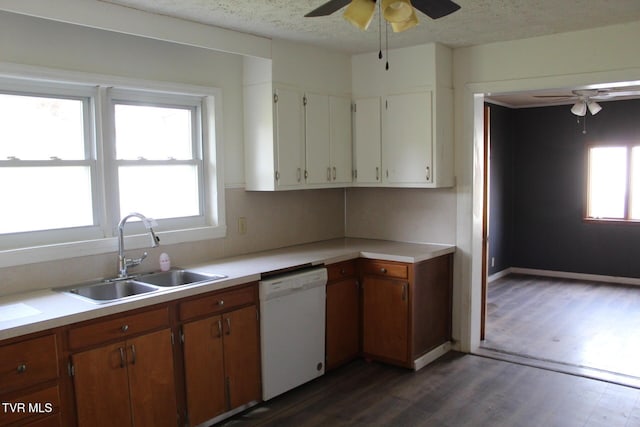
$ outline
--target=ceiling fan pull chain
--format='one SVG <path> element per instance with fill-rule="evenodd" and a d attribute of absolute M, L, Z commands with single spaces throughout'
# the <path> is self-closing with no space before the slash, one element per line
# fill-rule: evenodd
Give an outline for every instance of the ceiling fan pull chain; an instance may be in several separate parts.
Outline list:
<path fill-rule="evenodd" d="M 389 62 L 388 43 L 388 31 L 389 25 L 387 22 L 385 25 L 385 39 L 386 61 L 385 70 L 389 70 Z"/>
<path fill-rule="evenodd" d="M 378 1 L 378 8 L 379 32 L 378 30 L 379 36 L 379 56 L 378 54 L 379 59 L 383 59 L 382 48 L 382 29 L 381 24 L 382 20 L 381 1 Z"/>

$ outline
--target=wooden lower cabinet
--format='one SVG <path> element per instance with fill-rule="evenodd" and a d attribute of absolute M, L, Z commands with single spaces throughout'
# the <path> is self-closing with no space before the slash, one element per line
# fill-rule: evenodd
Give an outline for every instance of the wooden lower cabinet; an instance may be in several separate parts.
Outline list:
<path fill-rule="evenodd" d="M 417 263 L 404 263 L 375 260 L 360 260 L 360 270 L 362 274 L 362 337 L 363 353 L 365 357 L 412 368 L 416 368 L 415 360 L 451 340 L 452 299 L 452 255 L 448 254 Z"/>
<path fill-rule="evenodd" d="M 261 399 L 259 329 L 258 311 L 255 304 L 235 309 L 227 303 L 223 304 L 218 303 L 214 306 L 232 310 L 223 313 L 184 323 L 182 329 L 188 424 L 192 426 L 202 423 L 241 406 Z M 241 301 L 237 298 L 227 298 L 221 293 L 219 301 Z"/>
<path fill-rule="evenodd" d="M 360 300 L 359 283 L 357 279 L 355 261 L 348 261 L 327 266 L 329 279 L 326 288 L 326 370 L 334 369 L 356 358 L 360 351 L 360 308 Z"/>
<path fill-rule="evenodd" d="M 375 356 L 383 360 L 407 363 L 408 358 L 409 338 L 408 332 L 409 314 L 408 289 L 409 285 L 408 281 L 372 276 L 365 276 L 363 280 L 363 351 L 366 355 Z"/>
<path fill-rule="evenodd" d="M 171 330 L 166 328 L 153 332 L 145 333 L 84 351 L 72 353 L 70 357 L 73 375 L 73 381 L 78 427 L 88 426 L 94 427 L 105 426 L 174 426 L 178 424 L 173 352 L 173 342 Z M 101 329 L 99 323 L 96 328 Z"/>
<path fill-rule="evenodd" d="M 11 339 L 0 343 L 0 401 L 3 405 L 0 409 L 0 426 L 28 426 L 57 427 L 62 426 L 60 406 L 61 406 L 59 377 L 60 355 L 58 348 L 56 332 L 45 332 L 34 336 Z"/>

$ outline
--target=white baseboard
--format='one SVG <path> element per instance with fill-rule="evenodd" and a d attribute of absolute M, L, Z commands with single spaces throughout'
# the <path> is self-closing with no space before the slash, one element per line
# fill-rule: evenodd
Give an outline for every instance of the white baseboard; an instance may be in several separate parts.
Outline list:
<path fill-rule="evenodd" d="M 590 281 L 640 286 L 640 278 L 599 275 L 582 273 L 566 272 L 547 270 L 510 267 L 489 277 L 489 282 L 505 276 L 509 274 L 518 274 L 539 276 Z"/>
<path fill-rule="evenodd" d="M 421 369 L 446 353 L 451 350 L 451 342 L 449 341 L 442 344 L 434 349 L 414 360 L 414 370 L 416 371 Z"/>

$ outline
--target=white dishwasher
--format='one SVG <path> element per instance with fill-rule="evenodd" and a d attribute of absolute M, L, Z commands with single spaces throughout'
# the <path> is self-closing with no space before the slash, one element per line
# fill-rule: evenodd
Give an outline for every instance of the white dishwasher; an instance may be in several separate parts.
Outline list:
<path fill-rule="evenodd" d="M 261 321 L 260 320 L 261 343 L 262 380 L 263 400 L 268 400 L 315 378 L 324 374 L 325 344 L 325 308 L 327 273 L 326 267 L 307 270 L 280 275 L 260 281 L 259 286 Z"/>

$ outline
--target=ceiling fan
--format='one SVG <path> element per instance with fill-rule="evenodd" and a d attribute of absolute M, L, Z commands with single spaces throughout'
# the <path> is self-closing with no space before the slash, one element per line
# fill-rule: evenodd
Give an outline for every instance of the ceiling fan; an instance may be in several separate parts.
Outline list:
<path fill-rule="evenodd" d="M 385 20 L 389 22 L 394 32 L 401 32 L 413 27 L 418 23 L 415 11 L 416 9 L 433 19 L 437 19 L 450 14 L 460 9 L 459 5 L 450 0 L 381 0 L 380 11 Z M 305 17 L 327 16 L 348 5 L 344 13 L 344 18 L 363 31 L 367 29 L 374 15 L 377 0 L 330 0 L 312 11 L 306 14 Z"/>
<path fill-rule="evenodd" d="M 575 99 L 576 101 L 570 110 L 574 115 L 582 117 L 586 115 L 587 109 L 593 116 L 601 111 L 602 107 L 595 101 L 609 100 L 618 97 L 640 96 L 640 90 L 624 88 L 616 89 L 608 89 L 588 89 L 572 90 L 570 95 L 566 94 L 558 95 L 535 95 L 536 98 L 551 98 L 559 100 L 570 100 Z"/>
<path fill-rule="evenodd" d="M 605 89 L 588 89 L 572 90 L 570 95 L 535 95 L 536 98 L 551 98 L 559 100 L 571 100 L 575 99 L 576 101 L 571 108 L 571 112 L 577 117 L 578 123 L 580 123 L 580 117 L 584 117 L 582 134 L 587 134 L 586 123 L 587 109 L 593 116 L 602 110 L 602 106 L 595 101 L 600 100 L 609 100 L 618 97 L 623 97 L 640 96 L 640 90 L 626 88 L 614 89 Z"/>

